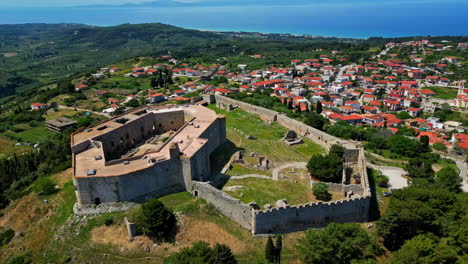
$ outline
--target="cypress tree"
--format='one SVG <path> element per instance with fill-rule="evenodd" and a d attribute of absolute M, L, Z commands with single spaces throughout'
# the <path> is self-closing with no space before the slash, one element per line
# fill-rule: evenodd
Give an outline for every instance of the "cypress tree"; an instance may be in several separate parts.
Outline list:
<path fill-rule="evenodd" d="M 268 262 L 269 263 L 273 263 L 275 259 L 275 249 L 271 236 L 269 236 L 266 244 L 265 251 L 265 258 Z"/>
<path fill-rule="evenodd" d="M 281 259 L 282 245 L 282 237 L 281 235 L 277 235 L 276 239 L 275 252 L 275 263 L 281 263 Z"/>
<path fill-rule="evenodd" d="M 321 114 L 322 110 L 322 105 L 320 101 L 318 102 L 317 103 L 316 108 L 316 112 L 317 114 Z"/>

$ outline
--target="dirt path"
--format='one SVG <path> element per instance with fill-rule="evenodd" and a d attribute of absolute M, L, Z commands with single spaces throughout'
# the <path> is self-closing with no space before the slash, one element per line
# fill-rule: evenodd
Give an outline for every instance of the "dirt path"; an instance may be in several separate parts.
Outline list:
<path fill-rule="evenodd" d="M 288 163 L 280 166 L 274 169 L 272 173 L 272 179 L 274 180 L 278 180 L 279 178 L 279 172 L 284 169 L 287 168 L 297 168 L 301 169 L 306 167 L 307 163 L 308 162 L 291 162 L 293 163 Z"/>

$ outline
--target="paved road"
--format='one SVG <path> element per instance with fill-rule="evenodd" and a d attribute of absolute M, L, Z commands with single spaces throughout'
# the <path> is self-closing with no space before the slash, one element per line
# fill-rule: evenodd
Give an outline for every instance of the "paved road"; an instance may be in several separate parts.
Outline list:
<path fill-rule="evenodd" d="M 464 192 L 468 192 L 468 167 L 467 163 L 461 162 L 457 160 L 456 163 L 456 164 L 460 171 L 460 177 L 463 179 L 462 184 L 462 189 Z"/>
<path fill-rule="evenodd" d="M 389 185 L 390 183 L 392 189 L 400 189 L 408 186 L 407 179 L 402 176 L 403 175 L 407 173 L 406 171 L 401 168 L 388 166 L 381 166 L 372 164 L 368 161 L 367 165 L 372 168 L 381 171 L 383 175 L 389 177 Z"/>

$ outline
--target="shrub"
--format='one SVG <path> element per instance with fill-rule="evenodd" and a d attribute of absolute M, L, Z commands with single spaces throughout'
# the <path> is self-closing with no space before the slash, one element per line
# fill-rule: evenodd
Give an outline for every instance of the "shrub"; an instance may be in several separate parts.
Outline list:
<path fill-rule="evenodd" d="M 56 187 L 56 184 L 51 178 L 47 177 L 41 177 L 43 178 L 39 178 L 36 183 L 35 190 L 38 194 L 43 195 L 48 195 L 52 194 L 56 192 L 55 185 Z"/>
<path fill-rule="evenodd" d="M 318 199 L 324 201 L 330 201 L 332 197 L 333 196 L 329 193 L 327 184 L 321 182 L 321 183 L 314 184 L 313 189 L 313 193 L 316 197 Z"/>
<path fill-rule="evenodd" d="M 212 248 L 210 248 L 209 244 L 203 241 L 193 242 L 192 247 L 184 248 L 180 251 L 173 254 L 164 260 L 165 264 L 218 264 L 237 264 L 237 261 L 232 253 L 231 249 L 227 246 L 222 244 L 217 244 Z"/>
<path fill-rule="evenodd" d="M 7 229 L 7 230 L 1 233 L 0 234 L 0 247 L 8 244 L 15 235 L 15 231 L 11 229 Z"/>
<path fill-rule="evenodd" d="M 114 224 L 114 220 L 112 216 L 106 216 L 104 219 L 104 223 L 106 226 L 110 226 L 110 225 Z"/>

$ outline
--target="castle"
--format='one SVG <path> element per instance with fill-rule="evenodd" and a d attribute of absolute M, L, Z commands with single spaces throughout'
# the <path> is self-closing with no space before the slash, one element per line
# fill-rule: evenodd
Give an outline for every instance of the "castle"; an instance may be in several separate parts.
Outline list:
<path fill-rule="evenodd" d="M 275 122 L 308 138 L 328 149 L 336 143 L 345 147 L 343 178 L 340 184 L 328 184 L 330 190 L 342 193 L 344 198 L 338 201 L 310 203 L 296 206 L 290 206 L 286 204 L 263 210 L 254 204 L 246 204 L 215 187 L 212 178 L 210 167 L 210 154 L 226 141 L 226 118 L 203 106 L 151 107 L 140 108 L 97 125 L 77 132 L 72 135 L 72 146 L 74 175 L 73 179 L 77 200 L 74 208 L 75 214 L 91 214 L 128 209 L 113 207 L 123 204 L 119 202 L 140 202 L 178 192 L 186 191 L 209 202 L 223 214 L 254 234 L 281 233 L 304 230 L 311 227 L 320 227 L 332 222 L 364 222 L 368 220 L 371 198 L 364 149 L 357 142 L 344 141 L 274 111 L 231 99 L 220 95 L 204 95 L 203 100 L 209 103 L 216 103 L 217 107 L 229 110 L 240 108 L 250 113 L 258 115 L 268 122 Z"/>
<path fill-rule="evenodd" d="M 97 205 L 106 203 L 127 202 L 142 202 L 155 197 L 159 197 L 173 193 L 190 190 L 191 180 L 207 181 L 211 175 L 210 168 L 210 154 L 226 140 L 226 126 L 225 117 L 217 114 L 210 109 L 200 106 L 184 106 L 178 107 L 148 108 L 138 109 L 73 134 L 71 141 L 74 173 L 73 178 L 77 200 L 75 207 L 75 212 L 84 211 Z"/>

